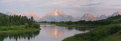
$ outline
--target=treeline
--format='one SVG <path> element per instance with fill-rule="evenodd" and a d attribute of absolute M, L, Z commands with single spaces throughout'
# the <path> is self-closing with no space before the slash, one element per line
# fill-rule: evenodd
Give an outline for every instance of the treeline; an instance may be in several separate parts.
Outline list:
<path fill-rule="evenodd" d="M 74 25 L 105 25 L 112 24 L 112 21 L 108 20 L 103 20 L 95 21 L 91 21 L 79 20 L 81 21 L 71 22 L 73 21 L 63 22 L 48 22 L 54 24 L 59 24 L 57 23 L 61 24 Z"/>
<path fill-rule="evenodd" d="M 78 24 L 90 25 L 89 24 L 95 25 L 99 25 L 100 26 L 96 26 L 96 28 L 91 31 L 87 33 L 78 34 L 74 36 L 67 38 L 61 41 L 121 41 L 121 35 L 120 37 L 121 33 L 121 24 L 120 26 L 121 22 L 121 15 L 117 15 L 119 16 L 113 16 L 106 19 L 95 21 L 77 21 L 81 23 Z M 66 24 L 70 23 L 71 22 L 66 22 Z M 73 25 L 75 22 L 72 22 Z"/>
<path fill-rule="evenodd" d="M 105 25 L 114 24 L 121 23 L 120 20 L 121 22 L 121 15 L 119 15 L 117 16 L 109 17 L 109 18 L 101 20 L 93 21 L 88 21 L 82 20 L 74 22 L 70 21 L 66 22 L 48 22 L 51 23 L 58 23 L 61 24 L 59 23 L 70 25 L 76 25 L 74 24 L 79 25 Z"/>
<path fill-rule="evenodd" d="M 28 28 L 29 27 L 34 27 L 38 28 L 39 27 L 39 23 L 38 25 L 34 20 L 33 17 L 29 18 L 28 18 L 25 16 L 17 15 L 13 15 L 9 16 L 2 13 L 0 13 L 0 26 L 13 26 L 20 25 L 24 25 Z"/>

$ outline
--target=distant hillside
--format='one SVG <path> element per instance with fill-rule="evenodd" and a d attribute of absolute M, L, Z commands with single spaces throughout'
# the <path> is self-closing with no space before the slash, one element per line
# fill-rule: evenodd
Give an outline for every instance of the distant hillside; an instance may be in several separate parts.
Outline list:
<path fill-rule="evenodd" d="M 0 16 L 7 16 L 5 14 L 1 13 L 0 12 Z"/>
<path fill-rule="evenodd" d="M 115 12 L 111 15 L 108 15 L 106 14 L 96 17 L 89 13 L 83 15 L 80 20 L 90 21 L 101 20 L 106 19 L 110 17 L 121 15 L 121 12 Z"/>
<path fill-rule="evenodd" d="M 8 16 L 2 13 L 0 13 L 0 26 L 7 25 L 6 22 L 7 20 L 8 22 L 8 17 L 7 19 Z"/>
<path fill-rule="evenodd" d="M 103 20 L 106 20 L 112 21 L 112 23 L 121 23 L 121 15 L 116 15 L 118 16 L 113 16 L 106 19 Z"/>
<path fill-rule="evenodd" d="M 111 15 L 109 15 L 105 14 L 98 17 L 97 18 L 96 20 L 101 20 L 106 19 L 110 17 L 121 15 L 121 12 L 115 12 Z"/>

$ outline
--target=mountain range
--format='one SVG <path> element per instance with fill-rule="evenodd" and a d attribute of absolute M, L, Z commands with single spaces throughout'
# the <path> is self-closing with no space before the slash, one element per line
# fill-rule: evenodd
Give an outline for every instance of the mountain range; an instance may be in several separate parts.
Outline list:
<path fill-rule="evenodd" d="M 95 16 L 89 13 L 84 14 L 82 17 L 78 17 L 78 18 L 73 17 L 70 15 L 66 15 L 62 10 L 58 9 L 55 9 L 46 15 L 40 18 L 39 22 L 46 21 L 50 21 L 48 22 L 53 21 L 59 22 L 62 21 L 77 21 L 81 20 L 90 21 L 100 20 L 105 19 L 109 17 L 114 16 L 121 15 L 121 12 L 116 12 L 111 15 L 107 15 L 105 14 L 98 17 Z"/>
<path fill-rule="evenodd" d="M 89 13 L 85 13 L 82 17 L 74 17 L 70 15 L 66 15 L 62 10 L 58 9 L 55 9 L 51 11 L 44 16 L 40 17 L 35 14 L 31 12 L 27 14 L 17 14 L 13 12 L 6 13 L 9 15 L 16 15 L 27 16 L 28 18 L 32 16 L 33 16 L 36 21 L 40 22 L 44 21 L 51 22 L 55 21 L 54 22 L 69 21 L 77 21 L 81 20 L 90 21 L 100 20 L 105 19 L 109 17 L 114 16 L 121 15 L 121 12 L 115 12 L 111 15 L 107 15 L 105 14 L 98 17 L 95 16 Z"/>
<path fill-rule="evenodd" d="M 83 15 L 80 19 L 81 20 L 89 21 L 93 21 L 96 20 L 96 17 L 91 14 L 87 13 Z"/>
<path fill-rule="evenodd" d="M 39 21 L 54 21 L 58 22 L 63 21 L 74 21 L 75 18 L 69 15 L 66 15 L 63 11 L 58 9 L 55 9 L 49 13 L 41 18 L 40 19 Z"/>

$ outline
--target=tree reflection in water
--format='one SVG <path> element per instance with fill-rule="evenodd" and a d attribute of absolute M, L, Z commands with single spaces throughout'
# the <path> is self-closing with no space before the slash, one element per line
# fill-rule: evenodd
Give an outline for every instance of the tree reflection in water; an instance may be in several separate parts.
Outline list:
<path fill-rule="evenodd" d="M 66 29 L 71 30 L 75 29 L 80 31 L 84 31 L 84 32 L 93 30 L 93 27 L 69 27 Z"/>
<path fill-rule="evenodd" d="M 17 41 L 18 39 L 22 39 L 21 38 L 30 40 L 30 39 L 35 37 L 41 32 L 39 31 L 33 31 L 31 32 L 22 32 L 10 33 L 3 33 L 1 34 L 0 32 L 0 41 L 3 41 L 5 38 L 14 39 Z"/>

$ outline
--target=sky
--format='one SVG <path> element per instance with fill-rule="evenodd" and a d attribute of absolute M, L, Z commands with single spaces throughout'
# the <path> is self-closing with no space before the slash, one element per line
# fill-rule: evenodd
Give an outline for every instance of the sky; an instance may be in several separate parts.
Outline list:
<path fill-rule="evenodd" d="M 51 11 L 55 8 L 57 8 L 65 12 L 65 14 L 70 15 L 77 17 L 81 17 L 83 14 L 88 13 L 92 14 L 96 16 L 102 15 L 105 14 L 111 15 L 113 13 L 119 11 L 121 11 L 121 0 L 0 0 L 0 12 L 6 13 L 9 12 L 14 12 L 18 14 L 26 14 L 31 12 L 37 15 L 38 16 L 43 16 L 50 12 Z"/>

